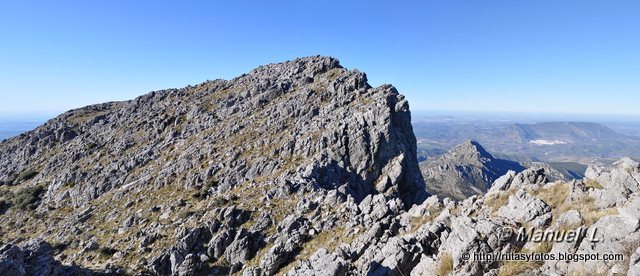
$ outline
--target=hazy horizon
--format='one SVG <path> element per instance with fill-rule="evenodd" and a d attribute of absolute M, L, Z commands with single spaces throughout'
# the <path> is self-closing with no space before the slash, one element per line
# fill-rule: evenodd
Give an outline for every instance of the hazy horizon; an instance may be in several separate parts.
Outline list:
<path fill-rule="evenodd" d="M 640 127 L 640 115 L 632 116 L 628 116 L 616 114 L 609 114 L 547 113 L 507 112 L 463 111 L 423 110 L 412 110 L 412 119 L 413 123 L 419 122 L 425 119 L 442 118 L 448 117 L 460 121 L 494 121 L 516 123 L 559 122 L 590 122 L 603 124 L 614 129 L 621 124 L 626 127 Z M 66 111 L 58 112 L 0 112 L 0 140 L 12 137 L 35 128 L 49 120 L 58 116 Z"/>

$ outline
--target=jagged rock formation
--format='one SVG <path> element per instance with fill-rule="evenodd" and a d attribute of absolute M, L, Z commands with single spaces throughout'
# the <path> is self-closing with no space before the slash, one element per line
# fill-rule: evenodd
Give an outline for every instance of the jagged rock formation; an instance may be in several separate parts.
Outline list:
<path fill-rule="evenodd" d="M 607 195 L 622 188 L 627 189 L 637 186 L 637 177 L 640 172 L 638 163 L 629 159 L 623 159 L 612 168 L 593 167 L 589 169 L 597 179 L 586 178 L 582 180 L 567 182 L 560 181 L 550 182 L 543 168 L 525 170 L 520 173 L 510 172 L 497 180 L 485 196 L 473 196 L 461 202 L 445 200 L 441 203 L 432 197 L 422 204 L 413 206 L 409 211 L 398 216 L 402 225 L 411 225 L 403 235 L 405 239 L 428 236 L 421 242 L 435 244 L 425 250 L 418 264 L 409 271 L 411 275 L 605 275 L 637 275 L 640 268 L 638 255 L 640 242 L 640 196 L 636 191 L 624 194 L 616 205 L 608 206 L 599 202 L 607 200 Z M 546 241 L 538 242 L 531 240 L 533 234 L 525 234 L 531 239 L 522 241 L 517 239 L 517 233 L 512 232 L 506 237 L 503 229 L 516 229 L 523 226 L 542 231 L 556 231 L 561 234 L 581 228 L 585 231 L 572 241 Z M 529 261 L 473 261 L 474 254 L 485 254 L 510 253 L 545 253 L 554 256 L 556 260 Z M 574 254 L 587 254 L 593 257 L 599 254 L 600 259 L 588 261 L 568 260 L 567 256 L 578 257 Z M 418 223 L 404 223 L 408 217 L 416 219 Z M 605 261 L 603 254 L 618 259 Z M 559 259 L 560 255 L 566 256 L 564 260 Z"/>
<path fill-rule="evenodd" d="M 30 240 L 24 245 L 24 249 L 14 245 L 8 244 L 0 247 L 0 275 L 91 275 L 95 273 L 87 269 L 80 268 L 72 265 L 68 266 L 63 265 L 58 261 L 54 260 L 54 249 L 48 244 L 40 240 Z M 104 273 L 123 273 L 118 270 L 105 269 Z"/>
<path fill-rule="evenodd" d="M 128 102 L 107 103 L 70 111 L 26 134 L 3 143 L 0 148 L 0 179 L 17 184 L 22 173 L 34 173 L 32 182 L 48 183 L 44 204 L 57 208 L 66 205 L 79 206 L 114 189 L 130 189 L 147 184 L 159 186 L 180 182 L 187 188 L 216 183 L 217 190 L 228 190 L 240 183 L 251 181 L 259 177 L 276 178 L 283 172 L 301 170 L 295 176 L 306 179 L 316 179 L 318 184 L 333 188 L 347 182 L 350 194 L 359 200 L 370 193 L 398 194 L 408 203 L 413 202 L 421 184 L 420 176 L 415 164 L 415 138 L 412 133 L 407 101 L 391 85 L 370 88 L 363 73 L 342 69 L 334 58 L 314 57 L 286 63 L 264 66 L 231 81 L 216 80 L 185 88 L 153 92 Z"/>
<path fill-rule="evenodd" d="M 509 172 L 495 180 L 484 196 L 474 195 L 462 201 L 426 195 L 417 162 L 408 104 L 392 86 L 368 87 L 364 73 L 342 69 L 334 58 L 311 57 L 264 66 L 231 81 L 217 80 L 190 87 L 151 93 L 129 102 L 109 103 L 67 112 L 35 130 L 0 144 L 0 219 L 0 275 L 138 274 L 167 275 L 506 275 L 572 275 L 584 273 L 636 275 L 640 270 L 640 226 L 639 163 L 625 158 L 611 168 L 592 167 L 584 180 L 554 181 L 543 167 Z M 533 262 L 473 261 L 474 253 L 597 253 L 621 254 L 626 260 L 580 262 L 552 260 Z M 597 244 L 582 235 L 570 242 L 526 242 L 504 232 L 521 226 L 534 227 L 539 230 L 596 229 Z M 484 153 L 476 147 L 476 154 L 458 156 L 460 161 L 476 160 L 478 168 L 487 164 Z"/>
<path fill-rule="evenodd" d="M 364 73 L 343 69 L 336 59 L 318 56 L 263 66 L 232 80 L 216 80 L 189 87 L 152 92 L 131 101 L 106 103 L 69 111 L 31 131 L 0 144 L 0 172 L 3 219 L 12 222 L 0 228 L 3 243 L 36 236 L 68 248 L 61 253 L 61 258 L 81 264 L 110 264 L 134 271 L 151 271 L 160 274 L 188 271 L 207 265 L 211 268 L 234 269 L 250 260 L 260 259 L 259 267 L 268 274 L 286 265 L 310 236 L 307 231 L 322 232 L 335 227 L 341 214 L 334 204 L 348 200 L 356 204 L 373 195 L 397 201 L 396 211 L 427 198 L 416 160 L 416 148 L 407 101 L 391 85 L 370 88 Z M 262 257 L 254 257 L 259 250 L 265 251 Z M 302 214 L 313 214 L 312 220 Z M 292 212 L 297 206 L 301 213 Z"/>
<path fill-rule="evenodd" d="M 578 172 L 570 171 L 564 168 L 557 168 L 550 164 L 545 163 L 541 162 L 522 162 L 521 165 L 527 168 L 539 169 L 543 169 L 546 175 L 549 179 L 553 181 L 561 180 L 565 180 L 580 179 L 585 177 Z"/>
<path fill-rule="evenodd" d="M 457 146 L 442 156 L 424 161 L 420 163 L 420 169 L 424 178 L 428 192 L 443 197 L 449 197 L 454 199 L 461 200 L 474 195 L 480 195 L 485 193 L 490 188 L 490 184 L 499 177 L 511 170 L 518 172 L 524 169 L 521 165 L 516 162 L 495 158 L 489 153 L 478 143 L 474 141 L 468 141 Z"/>

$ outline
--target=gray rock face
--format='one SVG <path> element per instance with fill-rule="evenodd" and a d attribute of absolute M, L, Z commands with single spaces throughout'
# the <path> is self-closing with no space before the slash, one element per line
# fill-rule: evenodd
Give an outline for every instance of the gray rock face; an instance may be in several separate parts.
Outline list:
<path fill-rule="evenodd" d="M 530 168 L 518 173 L 511 171 L 500 177 L 494 182 L 488 192 L 505 191 L 511 188 L 534 187 L 540 187 L 548 183 L 549 181 L 544 168 Z"/>
<path fill-rule="evenodd" d="M 327 251 L 327 249 L 320 249 L 310 257 L 308 261 L 302 262 L 300 266 L 295 268 L 287 273 L 287 275 L 307 275 L 330 276 L 336 276 L 349 274 L 348 273 L 350 265 L 348 261 L 345 260 L 341 257 Z"/>
<path fill-rule="evenodd" d="M 183 88 L 153 92 L 131 101 L 96 105 L 67 112 L 32 131 L 0 144 L 0 179 L 14 179 L 22 173 L 30 171 L 39 172 L 33 178 L 34 182 L 50 179 L 44 202 L 48 206 L 82 205 L 115 188 L 122 189 L 144 185 L 167 185 L 181 179 L 184 186 L 191 187 L 214 181 L 223 189 L 232 189 L 237 183 L 289 170 L 309 168 L 310 172 L 294 174 L 331 189 L 348 182 L 349 192 L 358 200 L 371 193 L 398 195 L 408 204 L 424 199 L 422 179 L 416 164 L 416 144 L 411 125 L 408 103 L 391 85 L 370 88 L 364 72 L 344 70 L 335 59 L 316 56 L 257 68 L 250 73 L 229 81 L 217 80 Z M 171 165 L 166 166 L 164 155 L 179 148 Z"/>
<path fill-rule="evenodd" d="M 489 153 L 478 143 L 474 141 L 469 141 L 457 146 L 445 154 L 437 158 L 424 161 L 420 164 L 420 169 L 425 180 L 428 192 L 443 197 L 448 197 L 458 200 L 462 200 L 470 196 L 483 194 L 490 188 L 492 183 L 501 176 L 505 174 L 510 170 L 517 172 L 524 170 L 522 166 L 516 162 L 505 160 L 495 158 Z"/>
<path fill-rule="evenodd" d="M 94 272 L 74 266 L 65 266 L 54 260 L 54 249 L 48 244 L 40 240 L 29 240 L 22 249 L 14 244 L 7 244 L 0 247 L 0 275 L 14 275 L 18 276 L 27 275 L 93 275 Z"/>
<path fill-rule="evenodd" d="M 602 208 L 614 206 L 619 206 L 625 203 L 630 194 L 639 192 L 640 186 L 640 163 L 629 158 L 624 158 L 614 164 L 613 168 L 604 168 L 596 166 L 590 166 L 585 173 L 585 178 L 591 181 L 598 183 L 603 186 L 606 185 L 605 189 L 597 189 L 592 192 L 596 194 L 596 204 Z"/>
<path fill-rule="evenodd" d="M 528 223 L 537 228 L 546 225 L 551 219 L 551 208 L 541 200 L 533 197 L 523 190 L 518 190 L 515 195 L 510 196 L 507 205 L 499 208 L 497 215 L 520 224 Z"/>
<path fill-rule="evenodd" d="M 632 258 L 631 254 L 637 249 L 640 244 L 640 232 L 638 232 L 640 225 L 640 198 L 635 195 L 625 207 L 619 209 L 619 214 L 602 218 L 595 223 L 591 228 L 595 233 L 582 240 L 576 252 L 579 254 L 622 254 L 627 258 Z M 579 265 L 570 263 L 567 269 L 570 272 L 580 272 L 586 269 L 598 274 L 611 273 L 625 273 L 628 268 L 623 266 L 622 262 L 614 262 L 602 260 L 598 260 Z"/>

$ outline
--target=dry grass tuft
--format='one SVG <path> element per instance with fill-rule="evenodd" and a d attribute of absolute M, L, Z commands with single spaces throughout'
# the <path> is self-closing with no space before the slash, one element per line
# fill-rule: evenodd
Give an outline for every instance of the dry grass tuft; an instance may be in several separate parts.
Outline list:
<path fill-rule="evenodd" d="M 555 210 L 562 206 L 566 199 L 569 195 L 571 191 L 568 183 L 560 183 L 562 184 L 549 185 L 551 186 L 541 188 L 536 190 L 531 193 L 534 197 L 538 198 L 543 201 L 553 209 Z"/>
<path fill-rule="evenodd" d="M 594 207 L 591 208 L 591 209 L 580 211 L 583 217 L 584 222 L 585 226 L 589 227 L 590 226 L 597 222 L 600 218 L 607 216 L 617 215 L 619 213 L 617 208 L 614 207 L 600 210 L 598 210 Z"/>
<path fill-rule="evenodd" d="M 587 188 L 602 189 L 604 188 L 600 183 L 595 180 L 589 179 L 585 179 L 584 182 L 585 187 Z"/>
<path fill-rule="evenodd" d="M 510 188 L 508 190 L 491 194 L 485 199 L 484 204 L 486 206 L 490 207 L 492 210 L 492 214 L 496 213 L 500 207 L 507 205 L 510 196 L 515 194 L 516 190 L 515 188 Z"/>
<path fill-rule="evenodd" d="M 519 261 L 510 261 L 506 262 L 503 262 L 499 269 L 498 276 L 509 276 L 518 275 L 524 272 L 539 268 L 541 266 L 535 262 Z"/>
<path fill-rule="evenodd" d="M 448 275 L 452 272 L 454 267 L 453 266 L 454 264 L 452 256 L 448 253 L 444 253 L 440 258 L 436 273 L 437 276 L 444 276 Z"/>
<path fill-rule="evenodd" d="M 414 232 L 418 229 L 423 225 L 432 221 L 440 214 L 442 210 L 428 210 L 428 212 L 425 216 L 415 217 L 411 218 L 410 223 L 410 231 Z"/>

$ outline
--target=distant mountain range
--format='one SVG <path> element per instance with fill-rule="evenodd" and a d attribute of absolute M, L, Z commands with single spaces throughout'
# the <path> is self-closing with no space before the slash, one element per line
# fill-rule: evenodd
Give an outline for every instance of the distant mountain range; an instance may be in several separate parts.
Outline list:
<path fill-rule="evenodd" d="M 448 152 L 438 157 L 420 163 L 420 168 L 429 193 L 460 200 L 464 199 L 470 196 L 483 194 L 490 188 L 490 184 L 498 178 L 511 170 L 519 172 L 525 169 L 523 166 L 516 162 L 495 158 L 482 147 L 479 143 L 469 140 L 457 146 Z"/>
<path fill-rule="evenodd" d="M 526 169 L 543 172 L 550 181 L 560 180 L 579 179 L 584 177 L 587 166 L 582 164 L 566 162 L 525 162 L 519 163 L 514 161 L 497 158 L 487 151 L 476 141 L 468 140 L 439 156 L 420 162 L 420 168 L 428 193 L 459 200 L 463 200 L 471 196 L 485 194 L 496 180 L 513 170 L 512 174 L 519 173 Z"/>
<path fill-rule="evenodd" d="M 585 122 L 544 122 L 533 124 L 513 124 L 513 132 L 517 133 L 519 138 L 523 138 L 523 142 L 527 142 L 536 144 L 536 141 L 557 141 L 550 144 L 564 144 L 584 142 L 619 140 L 624 140 L 630 137 L 620 134 L 601 124 Z"/>
<path fill-rule="evenodd" d="M 473 139 L 486 147 L 488 151 L 493 152 L 495 156 L 520 162 L 531 162 L 535 161 L 550 162 L 566 162 L 588 164 L 597 161 L 609 163 L 624 156 L 640 157 L 640 137 L 621 134 L 602 124 L 587 122 L 554 122 L 520 123 L 476 120 L 472 121 L 456 120 L 449 118 L 427 120 L 418 120 L 413 123 L 415 133 L 418 140 L 418 152 L 421 160 L 440 154 L 469 139 Z"/>

